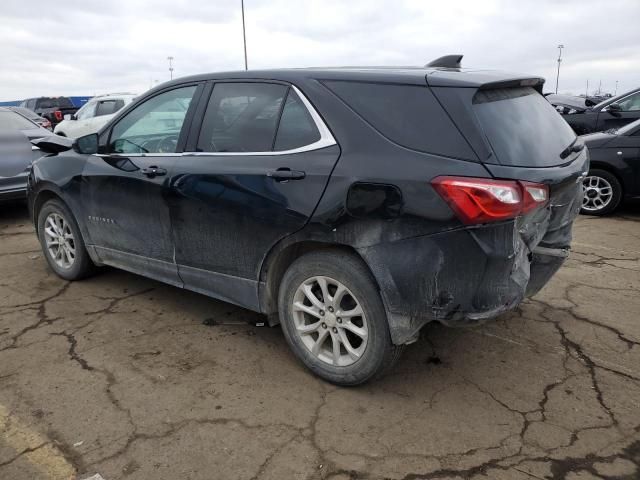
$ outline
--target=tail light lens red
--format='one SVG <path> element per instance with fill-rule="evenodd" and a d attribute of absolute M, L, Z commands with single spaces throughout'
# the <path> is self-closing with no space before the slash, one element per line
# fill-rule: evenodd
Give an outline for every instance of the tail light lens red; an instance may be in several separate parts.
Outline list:
<path fill-rule="evenodd" d="M 547 204 L 549 195 L 547 185 L 528 182 L 462 177 L 454 177 L 444 176 L 435 178 L 431 183 L 436 190 L 450 206 L 464 224 L 477 224 L 511 219 Z"/>
<path fill-rule="evenodd" d="M 54 115 L 57 121 L 62 121 L 63 117 L 62 112 L 59 110 L 58 110 L 54 112 Z"/>

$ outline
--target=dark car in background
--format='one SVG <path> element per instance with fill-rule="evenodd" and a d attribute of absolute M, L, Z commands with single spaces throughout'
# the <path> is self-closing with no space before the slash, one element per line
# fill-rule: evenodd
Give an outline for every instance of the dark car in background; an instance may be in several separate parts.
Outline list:
<path fill-rule="evenodd" d="M 98 132 L 76 139 L 71 150 L 35 161 L 29 180 L 29 206 L 47 263 L 61 277 L 72 281 L 88 275 L 99 265 L 115 266 L 267 314 L 271 325 L 280 323 L 293 353 L 313 372 L 331 382 L 348 385 L 365 382 L 388 368 L 428 321 L 454 325 L 475 324 L 511 309 L 543 287 L 563 263 L 569 249 L 572 225 L 582 203 L 582 179 L 588 168 L 588 154 L 582 143 L 541 94 L 543 79 L 503 73 L 433 68 L 345 68 L 255 71 L 202 75 L 171 81 L 140 96 Z"/>
<path fill-rule="evenodd" d="M 38 147 L 32 145 L 29 141 L 53 135 L 50 131 L 39 126 L 11 109 L 4 107 L 0 107 L 0 202 L 17 199 L 26 198 L 26 190 L 28 171 L 33 160 L 40 157 L 41 153 Z"/>
<path fill-rule="evenodd" d="M 28 109 L 45 118 L 51 122 L 51 128 L 55 127 L 58 123 L 62 121 L 67 114 L 72 115 L 76 113 L 78 109 L 68 97 L 64 97 L 42 97 L 26 99 L 21 102 L 20 106 Z"/>
<path fill-rule="evenodd" d="M 577 134 L 580 135 L 607 130 L 613 128 L 619 128 L 640 118 L 640 88 L 634 90 L 618 96 L 610 98 L 593 106 L 589 106 L 587 101 L 584 106 L 579 104 L 579 101 L 572 101 L 562 96 L 547 96 L 548 100 L 553 104 Z M 571 97 L 576 99 L 581 97 Z"/>
<path fill-rule="evenodd" d="M 591 134 L 581 137 L 590 150 L 591 164 L 588 176 L 583 180 L 585 195 L 583 200 L 582 213 L 594 215 L 605 215 L 614 211 L 624 199 L 640 198 L 640 119 L 617 129 L 612 129 L 605 132 Z"/>
<path fill-rule="evenodd" d="M 13 106 L 9 107 L 6 107 L 16 112 L 30 120 L 40 126 L 47 129 L 47 130 L 52 131 L 52 127 L 51 122 L 47 119 L 24 107 L 18 107 Z"/>

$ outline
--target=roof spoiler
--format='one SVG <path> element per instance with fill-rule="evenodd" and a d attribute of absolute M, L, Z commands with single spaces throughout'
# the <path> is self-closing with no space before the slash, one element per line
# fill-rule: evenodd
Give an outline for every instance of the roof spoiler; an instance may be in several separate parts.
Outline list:
<path fill-rule="evenodd" d="M 453 55 L 446 55 L 438 58 L 426 64 L 425 67 L 440 68 L 461 68 L 461 62 L 464 55 L 458 54 Z"/>

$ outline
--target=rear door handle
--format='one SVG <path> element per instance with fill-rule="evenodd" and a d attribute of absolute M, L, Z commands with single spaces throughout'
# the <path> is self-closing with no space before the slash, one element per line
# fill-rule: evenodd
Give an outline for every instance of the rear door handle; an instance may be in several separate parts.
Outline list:
<path fill-rule="evenodd" d="M 167 174 L 167 170 L 163 168 L 155 166 L 150 166 L 141 170 L 142 174 L 143 174 L 150 178 L 153 178 L 157 176 L 163 176 Z"/>
<path fill-rule="evenodd" d="M 299 180 L 303 179 L 307 176 L 304 171 L 291 170 L 290 168 L 278 168 L 277 170 L 271 171 L 267 173 L 268 176 L 279 182 L 283 182 L 291 180 Z"/>

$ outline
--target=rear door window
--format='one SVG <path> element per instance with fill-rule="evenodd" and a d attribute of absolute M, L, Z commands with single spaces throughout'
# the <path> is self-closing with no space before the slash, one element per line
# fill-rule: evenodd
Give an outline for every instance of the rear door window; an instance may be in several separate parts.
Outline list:
<path fill-rule="evenodd" d="M 232 83 L 216 83 L 208 103 L 196 149 L 203 152 L 267 152 L 272 151 L 281 111 L 288 87 L 279 84 L 259 83 L 254 82 L 248 83 L 236 82 Z"/>
<path fill-rule="evenodd" d="M 568 162 L 560 156 L 575 140 L 576 136 L 572 129 L 545 98 L 531 87 L 478 90 L 473 99 L 473 109 L 490 144 L 497 158 L 497 163 L 514 166 L 537 167 L 555 166 Z"/>
<path fill-rule="evenodd" d="M 418 151 L 464 159 L 475 160 L 475 155 L 442 107 L 427 86 L 344 81 L 325 81 L 324 84 L 366 121 L 388 139 L 402 146 Z"/>
<path fill-rule="evenodd" d="M 282 151 L 291 150 L 315 143 L 320 140 L 321 136 L 309 112 L 299 97 L 293 89 L 290 89 L 283 109 L 279 124 L 274 147 L 274 151 Z"/>
<path fill-rule="evenodd" d="M 100 116 L 109 115 L 114 113 L 124 106 L 124 100 L 117 100 L 104 100 L 98 102 L 95 115 L 96 117 Z"/>

